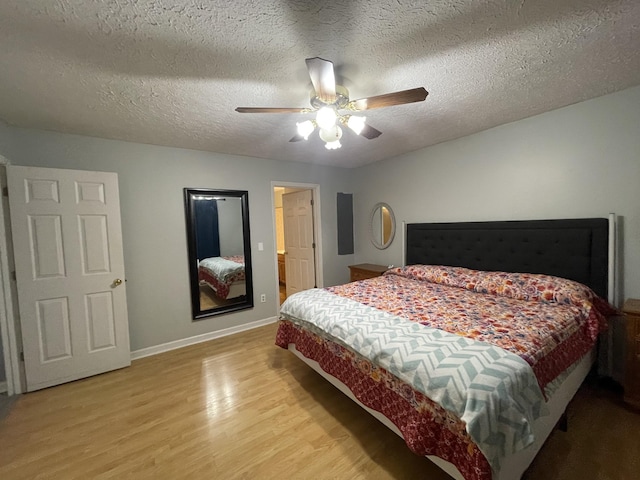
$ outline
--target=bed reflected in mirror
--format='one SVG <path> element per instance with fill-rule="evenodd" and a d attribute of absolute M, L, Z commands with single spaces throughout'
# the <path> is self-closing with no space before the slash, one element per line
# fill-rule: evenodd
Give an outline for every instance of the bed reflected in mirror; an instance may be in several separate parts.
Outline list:
<path fill-rule="evenodd" d="M 184 188 L 187 233 L 192 312 L 195 319 L 254 307 L 253 298 L 248 205 L 248 192 L 236 190 L 217 190 Z"/>

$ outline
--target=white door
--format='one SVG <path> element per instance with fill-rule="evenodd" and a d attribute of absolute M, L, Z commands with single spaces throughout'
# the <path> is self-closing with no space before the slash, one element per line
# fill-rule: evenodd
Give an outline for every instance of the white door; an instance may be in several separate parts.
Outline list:
<path fill-rule="evenodd" d="M 117 173 L 111 173 L 9 166 L 7 170 L 12 234 L 13 238 L 20 321 L 22 333 L 27 390 L 32 391 L 130 365 L 130 353 Z"/>
<path fill-rule="evenodd" d="M 313 226 L 313 216 L 312 193 L 311 189 L 298 192 L 283 194 L 283 202 L 285 249 L 286 289 L 287 297 L 296 292 L 316 287 L 315 274 L 315 250 Z"/>

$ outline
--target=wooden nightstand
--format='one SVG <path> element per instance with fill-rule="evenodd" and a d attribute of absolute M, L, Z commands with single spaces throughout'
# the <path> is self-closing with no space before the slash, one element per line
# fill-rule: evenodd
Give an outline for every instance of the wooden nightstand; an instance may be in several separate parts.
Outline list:
<path fill-rule="evenodd" d="M 388 268 L 387 266 L 374 264 L 366 264 L 361 264 L 353 265 L 349 266 L 350 272 L 350 281 L 352 282 L 376 277 L 382 275 Z"/>
<path fill-rule="evenodd" d="M 622 309 L 626 316 L 627 332 L 625 373 L 624 390 L 624 401 L 637 408 L 640 408 L 640 299 L 628 299 L 625 303 Z"/>

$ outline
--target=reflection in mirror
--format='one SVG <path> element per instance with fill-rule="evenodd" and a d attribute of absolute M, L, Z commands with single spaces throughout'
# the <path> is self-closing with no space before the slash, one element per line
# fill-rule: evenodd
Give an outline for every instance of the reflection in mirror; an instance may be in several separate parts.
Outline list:
<path fill-rule="evenodd" d="M 392 243 L 395 233 L 395 219 L 392 209 L 385 203 L 379 203 L 374 206 L 371 216 L 370 229 L 371 240 L 374 246 L 379 249 L 385 249 Z"/>
<path fill-rule="evenodd" d="M 253 294 L 249 228 L 248 195 L 247 191 L 194 189 L 184 188 L 184 196 L 186 215 L 192 310 L 194 319 L 253 307 Z"/>

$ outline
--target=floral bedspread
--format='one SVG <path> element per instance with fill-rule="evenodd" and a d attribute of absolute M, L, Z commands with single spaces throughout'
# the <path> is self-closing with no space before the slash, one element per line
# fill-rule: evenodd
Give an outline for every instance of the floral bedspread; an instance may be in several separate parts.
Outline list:
<path fill-rule="evenodd" d="M 226 299 L 229 294 L 231 284 L 236 281 L 243 280 L 245 276 L 244 256 L 216 257 L 207 258 L 200 261 L 198 268 L 199 281 L 207 283 L 216 293 L 219 298 Z"/>
<path fill-rule="evenodd" d="M 509 274 L 498 272 L 481 272 L 453 267 L 425 266 L 411 266 L 390 271 L 382 277 L 325 289 L 330 292 L 420 324 L 468 338 L 490 343 L 518 355 L 532 366 L 540 386 L 544 387 L 568 366 L 580 359 L 593 345 L 598 334 L 606 325 L 605 317 L 616 311 L 586 287 L 575 282 L 543 275 Z M 345 383 L 362 403 L 381 412 L 399 428 L 410 449 L 420 455 L 436 455 L 453 463 L 467 479 L 491 479 L 492 473 L 488 460 L 468 434 L 466 423 L 458 416 L 402 381 L 398 377 L 327 335 L 296 324 L 282 317 L 275 344 L 285 348 L 291 343 L 307 357 L 317 360 L 323 369 Z"/>

